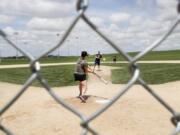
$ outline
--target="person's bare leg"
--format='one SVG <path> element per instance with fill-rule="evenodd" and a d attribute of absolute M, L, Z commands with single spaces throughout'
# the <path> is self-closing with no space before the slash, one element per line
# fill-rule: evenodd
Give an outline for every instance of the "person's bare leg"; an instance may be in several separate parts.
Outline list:
<path fill-rule="evenodd" d="M 79 96 L 83 95 L 82 94 L 82 88 L 83 90 L 82 86 L 83 88 L 82 84 L 83 85 L 81 81 L 79 83 Z"/>
<path fill-rule="evenodd" d="M 84 98 L 83 97 L 82 92 L 83 94 L 84 82 L 85 81 L 80 81 L 79 86 L 79 90 L 80 94 L 79 92 L 79 98 L 80 98 L 82 102 L 86 102 Z"/>
<path fill-rule="evenodd" d="M 87 91 L 87 81 L 85 81 L 85 83 L 83 95 L 85 95 Z"/>
<path fill-rule="evenodd" d="M 100 71 L 100 64 L 98 64 L 98 71 Z"/>

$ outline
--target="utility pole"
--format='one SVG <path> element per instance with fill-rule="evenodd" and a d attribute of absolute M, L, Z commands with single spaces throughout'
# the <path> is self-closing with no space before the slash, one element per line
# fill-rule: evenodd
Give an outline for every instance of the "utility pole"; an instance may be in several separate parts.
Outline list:
<path fill-rule="evenodd" d="M 2 58 L 1 49 L 0 50 L 0 64 L 2 62 Z"/>
<path fill-rule="evenodd" d="M 60 47 L 58 47 L 58 59 L 60 56 Z M 56 35 L 59 39 L 60 34 L 58 33 Z"/>
<path fill-rule="evenodd" d="M 2 61 L 2 51 L 0 47 L 0 64 Z"/>
<path fill-rule="evenodd" d="M 70 56 L 70 44 L 67 44 L 68 49 L 67 47 L 68 51 L 68 56 Z M 70 43 L 70 40 L 68 38 L 67 42 Z"/>
<path fill-rule="evenodd" d="M 18 43 L 18 35 L 19 33 L 18 32 L 14 32 L 14 34 L 16 38 L 16 46 Z M 16 49 L 16 61 L 18 57 L 18 49 Z"/>
<path fill-rule="evenodd" d="M 78 57 L 79 53 L 79 44 L 77 44 L 76 50 L 76 54 Z M 79 38 L 79 37 L 76 37 L 77 41 L 80 39 Z M 77 42 L 77 43 L 78 43 L 78 42 Z"/>

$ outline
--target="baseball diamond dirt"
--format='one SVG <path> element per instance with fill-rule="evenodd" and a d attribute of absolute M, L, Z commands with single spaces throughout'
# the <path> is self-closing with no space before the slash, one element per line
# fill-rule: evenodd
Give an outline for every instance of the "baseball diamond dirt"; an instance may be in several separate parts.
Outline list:
<path fill-rule="evenodd" d="M 138 85 L 134 85 L 128 92 L 106 111 L 101 115 L 94 120 L 90 125 L 97 130 L 100 134 L 107 135 L 169 135 L 175 128 L 170 121 L 171 115 L 168 111 L 145 90 L 142 86 Z M 37 87 L 29 87 L 25 93 L 20 98 L 3 116 L 1 120 L 2 124 L 7 127 L 16 135 L 78 135 L 81 133 L 82 129 L 80 125 L 80 120 L 70 112 L 54 101 L 46 91 L 45 89 Z M 78 86 L 59 87 L 53 88 L 53 89 L 57 95 L 61 96 L 64 100 L 78 109 L 87 116 L 94 112 L 105 103 L 104 101 L 110 100 L 112 96 L 116 94 L 124 85 L 119 84 L 119 85 L 110 83 L 107 85 L 103 84 L 96 76 L 90 74 L 88 82 L 87 102 L 83 103 L 76 97 L 78 94 Z M 174 108 L 179 112 L 180 104 L 180 98 L 178 98 L 180 95 L 179 87 L 180 89 L 180 81 L 169 83 L 158 85 L 150 85 L 160 96 Z M 6 83 L 0 82 L 0 108 L 23 86 L 12 84 Z M 106 79 L 110 81 L 111 67 L 101 66 L 102 70 L 97 72 Z M 0 132 L 0 135 L 4 135 L 4 133 Z"/>

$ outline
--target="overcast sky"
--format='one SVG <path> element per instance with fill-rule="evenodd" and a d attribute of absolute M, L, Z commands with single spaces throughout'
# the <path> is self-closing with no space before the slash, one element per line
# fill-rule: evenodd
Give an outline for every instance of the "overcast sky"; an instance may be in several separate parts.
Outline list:
<path fill-rule="evenodd" d="M 145 48 L 163 34 L 168 28 L 177 15 L 176 7 L 177 5 L 177 0 L 90 0 L 90 4 L 86 14 L 101 30 L 121 48 L 126 51 L 139 51 Z M 11 40 L 35 56 L 39 55 L 51 47 L 57 44 L 65 30 L 66 30 L 76 15 L 77 15 L 75 6 L 76 0 L 1 0 L 0 5 L 0 28 L 5 31 Z M 97 51 L 101 51 L 103 53 L 111 53 L 115 51 L 82 21 L 79 21 L 77 25 L 70 35 L 68 39 L 60 49 L 60 55 L 79 55 L 82 50 L 87 50 L 90 54 L 97 53 Z M 160 47 L 156 48 L 158 50 L 169 50 L 180 49 L 180 26 L 176 30 Z M 0 38 L 0 55 L 5 56 L 11 56 L 16 55 L 16 51 Z M 57 56 L 58 50 L 52 53 Z M 60 36 L 56 36 L 58 32 Z M 13 34 L 18 31 L 18 34 Z"/>

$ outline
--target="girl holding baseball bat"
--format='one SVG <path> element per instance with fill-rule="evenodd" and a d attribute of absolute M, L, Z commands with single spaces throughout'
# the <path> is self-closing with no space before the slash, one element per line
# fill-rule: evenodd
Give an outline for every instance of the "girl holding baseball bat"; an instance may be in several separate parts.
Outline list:
<path fill-rule="evenodd" d="M 86 51 L 82 51 L 81 53 L 81 57 L 78 60 L 75 67 L 74 77 L 75 81 L 79 81 L 79 96 L 78 96 L 81 100 L 82 102 L 86 102 L 84 98 L 83 97 L 83 92 L 84 94 L 87 89 L 87 74 L 89 73 L 93 73 L 93 71 L 88 65 L 87 61 L 86 60 L 87 55 L 88 57 L 88 53 Z"/>
<path fill-rule="evenodd" d="M 78 96 L 81 100 L 81 101 L 85 103 L 86 101 L 83 96 L 83 95 L 87 90 L 87 77 L 88 73 L 91 73 L 98 77 L 103 83 L 108 84 L 108 82 L 103 78 L 92 70 L 88 65 L 87 61 L 86 60 L 87 55 L 88 57 L 88 53 L 86 51 L 82 51 L 81 53 L 81 57 L 78 60 L 75 67 L 74 77 L 75 81 L 79 81 L 79 96 Z"/>

